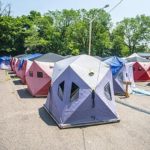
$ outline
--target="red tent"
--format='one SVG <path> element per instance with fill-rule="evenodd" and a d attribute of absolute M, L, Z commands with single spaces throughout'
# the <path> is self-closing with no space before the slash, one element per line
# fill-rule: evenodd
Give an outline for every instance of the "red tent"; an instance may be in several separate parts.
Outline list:
<path fill-rule="evenodd" d="M 11 61 L 11 65 L 12 71 L 14 71 L 16 74 L 16 67 L 18 66 L 16 66 L 18 59 L 18 58 L 13 57 Z"/>
<path fill-rule="evenodd" d="M 133 65 L 134 79 L 136 81 L 150 81 L 150 63 L 148 62 L 135 62 Z"/>
<path fill-rule="evenodd" d="M 150 79 L 150 72 L 149 74 L 150 70 L 149 72 L 150 68 L 150 64 L 149 60 L 146 59 L 139 56 L 139 55 L 135 53 L 133 54 L 126 58 L 126 59 L 128 62 L 132 62 L 133 63 L 133 67 L 134 79 L 136 81 L 149 81 Z"/>
<path fill-rule="evenodd" d="M 26 74 L 26 81 L 28 90 L 31 94 L 33 96 L 37 96 L 35 97 L 42 96 L 47 96 L 49 88 L 51 84 L 51 78 L 52 76 L 54 63 L 60 60 L 64 59 L 65 58 L 61 56 L 56 54 L 50 53 L 48 53 L 33 61 L 32 65 L 31 66 L 28 70 Z"/>
<path fill-rule="evenodd" d="M 14 70 L 15 74 L 18 67 L 18 62 L 19 58 L 20 58 L 26 55 L 27 54 L 21 54 L 23 55 L 18 55 L 12 58 L 11 63 L 11 67 L 13 72 Z"/>
<path fill-rule="evenodd" d="M 42 56 L 42 54 L 36 53 L 35 54 L 31 54 L 27 55 L 21 59 L 20 60 L 17 73 L 17 76 L 20 77 L 21 80 L 24 85 L 26 83 L 25 76 L 25 75 L 27 71 L 30 67 L 32 63 L 32 61 Z"/>
<path fill-rule="evenodd" d="M 18 58 L 15 65 L 15 72 L 17 76 L 18 78 L 19 76 L 19 72 L 18 68 L 20 61 Z"/>
<path fill-rule="evenodd" d="M 14 70 L 15 58 L 13 56 L 10 63 L 11 69 L 13 72 Z"/>
<path fill-rule="evenodd" d="M 32 65 L 32 61 L 28 60 L 24 60 L 26 61 L 24 62 L 22 67 L 20 71 L 19 72 L 19 76 L 21 80 L 22 83 L 25 84 L 26 84 L 26 81 L 25 76 L 28 70 L 31 66 Z"/>

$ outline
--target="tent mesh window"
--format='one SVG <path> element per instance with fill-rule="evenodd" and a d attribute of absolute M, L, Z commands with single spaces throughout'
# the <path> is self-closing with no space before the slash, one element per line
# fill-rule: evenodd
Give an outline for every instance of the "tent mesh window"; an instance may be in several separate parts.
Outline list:
<path fill-rule="evenodd" d="M 58 87 L 58 95 L 61 100 L 63 100 L 64 90 L 64 86 L 65 82 L 64 81 L 60 83 Z"/>
<path fill-rule="evenodd" d="M 33 71 L 29 71 L 29 76 L 32 77 L 33 77 Z"/>
<path fill-rule="evenodd" d="M 37 72 L 37 77 L 39 78 L 43 78 L 43 73 L 41 72 Z"/>
<path fill-rule="evenodd" d="M 118 80 L 121 82 L 123 82 L 123 72 L 120 72 L 118 75 Z"/>
<path fill-rule="evenodd" d="M 109 82 L 105 85 L 104 89 L 104 93 L 106 98 L 111 101 L 112 99 L 111 91 L 110 87 L 110 83 Z"/>
<path fill-rule="evenodd" d="M 71 102 L 77 100 L 79 97 L 79 87 L 74 83 L 72 83 L 71 88 L 70 100 Z"/>

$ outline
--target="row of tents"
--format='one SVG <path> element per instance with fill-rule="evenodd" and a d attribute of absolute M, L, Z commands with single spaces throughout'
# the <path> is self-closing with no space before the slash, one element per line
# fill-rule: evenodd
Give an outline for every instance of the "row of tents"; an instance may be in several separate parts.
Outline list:
<path fill-rule="evenodd" d="M 110 57 L 106 59 L 98 57 L 94 57 L 86 55 L 72 56 L 66 57 L 51 53 L 48 53 L 43 55 L 41 54 L 19 55 L 10 59 L 10 66 L 11 68 L 21 80 L 23 84 L 27 84 L 28 90 L 33 96 L 47 96 L 47 100 L 44 107 L 48 112 L 54 119 L 61 128 L 73 126 L 79 126 L 84 125 L 106 123 L 111 122 L 115 122 L 119 121 L 119 117 L 116 111 L 115 104 L 115 100 L 114 93 L 123 95 L 126 91 L 126 87 L 125 82 L 130 82 L 131 84 L 128 89 L 130 94 L 135 86 L 134 80 L 137 73 L 138 78 L 147 79 L 144 81 L 150 80 L 150 75 L 148 71 L 150 70 L 150 65 L 149 61 L 141 57 L 136 54 L 134 54 L 127 58 Z M 148 78 L 143 78 L 144 75 Z"/>

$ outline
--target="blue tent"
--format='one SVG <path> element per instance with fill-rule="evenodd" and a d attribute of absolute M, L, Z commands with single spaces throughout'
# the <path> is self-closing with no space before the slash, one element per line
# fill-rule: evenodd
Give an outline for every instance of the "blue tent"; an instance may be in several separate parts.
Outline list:
<path fill-rule="evenodd" d="M 113 78 L 113 82 L 114 90 L 115 94 L 119 94 L 124 95 L 126 90 L 126 88 L 124 82 L 125 81 L 129 81 L 133 84 L 134 81 L 132 80 L 133 74 L 133 69 L 132 64 L 129 64 L 125 62 L 127 61 L 120 58 L 114 56 L 112 57 L 111 57 L 104 61 L 104 62 L 110 66 L 112 72 Z M 132 91 L 132 87 L 130 86 L 128 90 L 129 93 L 133 92 Z"/>
<path fill-rule="evenodd" d="M 4 56 L 0 57 L 0 69 L 6 69 L 10 70 L 10 65 L 11 57 L 9 56 Z"/>
<path fill-rule="evenodd" d="M 38 53 L 34 53 L 36 54 L 29 54 L 22 57 L 20 59 L 18 66 L 18 70 L 20 70 L 23 66 L 25 60 L 32 60 L 32 59 L 40 57 L 42 54 Z"/>
<path fill-rule="evenodd" d="M 113 76 L 114 76 L 118 73 L 125 63 L 126 61 L 118 57 L 114 56 L 111 57 L 109 57 L 106 61 L 105 59 L 104 63 L 108 64 L 111 68 Z"/>
<path fill-rule="evenodd" d="M 45 103 L 44 107 L 48 113 L 52 116 L 60 128 L 65 128 L 70 127 L 90 125 L 96 124 L 100 124 L 114 122 L 118 122 L 119 118 L 116 111 L 114 92 L 113 94 L 112 76 L 111 71 L 109 67 L 98 59 L 87 55 L 78 55 L 80 56 L 75 56 L 65 59 L 59 61 L 55 63 L 55 66 L 53 72 L 52 81 L 52 85 L 50 89 L 49 87 L 49 92 L 46 103 Z M 93 67 L 94 65 L 94 70 L 90 71 Z M 101 69 L 98 68 L 101 67 Z"/>

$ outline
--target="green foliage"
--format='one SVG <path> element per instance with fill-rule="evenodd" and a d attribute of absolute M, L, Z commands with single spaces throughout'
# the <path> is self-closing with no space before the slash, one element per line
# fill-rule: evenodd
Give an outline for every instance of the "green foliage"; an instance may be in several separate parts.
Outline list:
<path fill-rule="evenodd" d="M 114 55 L 121 56 L 125 56 L 131 53 L 140 51 L 142 52 L 150 50 L 150 16 L 141 15 L 134 18 L 126 18 L 122 21 L 117 24 L 116 27 L 112 29 L 111 17 L 108 13 L 101 9 L 92 9 L 88 11 L 84 9 L 76 10 L 67 10 L 65 9 L 61 11 L 49 11 L 43 15 L 39 12 L 35 11 L 31 11 L 29 15 L 14 18 L 14 17 L 3 15 L 0 16 L 0 51 L 4 50 L 8 52 L 24 53 L 27 48 L 29 53 L 35 52 L 39 52 L 43 53 L 52 52 L 64 55 L 77 55 L 85 53 L 88 54 L 89 34 L 89 24 L 90 20 L 94 19 L 92 23 L 92 46 L 91 53 L 92 55 L 107 56 Z"/>
<path fill-rule="evenodd" d="M 129 51 L 130 54 L 138 51 L 141 46 L 144 48 L 143 46 L 145 45 L 145 49 L 146 47 L 150 41 L 150 16 L 140 15 L 142 16 L 138 16 L 135 18 L 127 18 L 120 22 L 116 28 L 116 30 L 123 30 L 120 33 L 120 34 L 124 39 L 124 45 L 126 45 L 128 47 Z M 141 49 L 140 51 L 142 51 Z"/>

